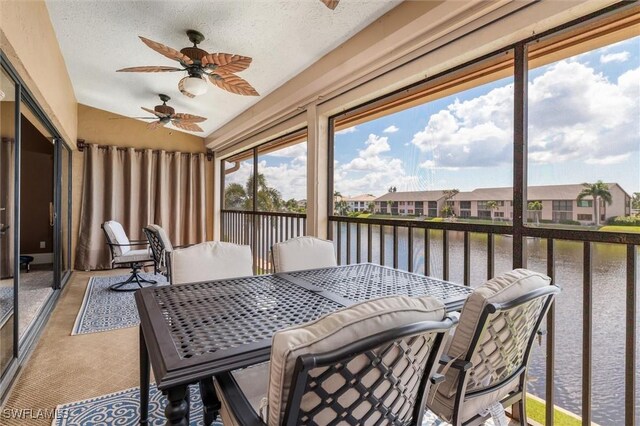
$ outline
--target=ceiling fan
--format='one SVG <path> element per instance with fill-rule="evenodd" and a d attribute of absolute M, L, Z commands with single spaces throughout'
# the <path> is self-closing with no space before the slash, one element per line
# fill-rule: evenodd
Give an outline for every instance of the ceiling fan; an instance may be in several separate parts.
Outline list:
<path fill-rule="evenodd" d="M 170 99 L 170 97 L 164 94 L 158 94 L 162 102 L 162 105 L 156 105 L 153 110 L 148 108 L 142 107 L 143 110 L 155 116 L 151 117 L 134 117 L 136 118 L 148 120 L 156 120 L 147 124 L 147 128 L 152 130 L 164 126 L 169 123 L 178 128 L 189 131 L 198 132 L 203 132 L 203 129 L 199 127 L 196 123 L 200 123 L 206 121 L 206 118 L 186 113 L 176 113 L 174 109 L 166 104 Z"/>
<path fill-rule="evenodd" d="M 191 98 L 206 93 L 208 87 L 207 80 L 218 87 L 235 94 L 251 96 L 259 96 L 258 92 L 245 80 L 235 74 L 248 68 L 253 58 L 239 55 L 224 53 L 209 53 L 197 47 L 204 39 L 203 33 L 193 30 L 188 30 L 187 34 L 193 46 L 184 48 L 179 51 L 159 43 L 140 36 L 139 37 L 147 46 L 164 56 L 179 62 L 182 68 L 163 66 L 141 66 L 121 69 L 117 72 L 172 72 L 185 71 L 189 74 L 178 82 L 178 87 L 182 94 Z"/>

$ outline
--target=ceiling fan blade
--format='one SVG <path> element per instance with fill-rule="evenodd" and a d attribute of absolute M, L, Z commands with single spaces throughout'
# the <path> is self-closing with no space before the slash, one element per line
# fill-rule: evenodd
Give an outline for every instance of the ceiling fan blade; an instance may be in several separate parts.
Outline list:
<path fill-rule="evenodd" d="M 154 130 L 165 125 L 166 124 L 159 120 L 158 120 L 147 124 L 147 128 L 150 130 Z"/>
<path fill-rule="evenodd" d="M 224 74 L 221 76 L 216 74 L 209 76 L 210 81 L 215 85 L 219 87 L 232 93 L 241 95 L 250 96 L 259 96 L 259 93 L 245 80 L 233 74 Z"/>
<path fill-rule="evenodd" d="M 172 119 L 176 119 L 181 121 L 182 122 L 198 123 L 203 122 L 207 120 L 207 118 L 190 114 L 186 113 L 177 113 L 172 116 Z"/>
<path fill-rule="evenodd" d="M 201 60 L 204 67 L 210 64 L 216 65 L 215 72 L 219 71 L 227 73 L 233 73 L 245 70 L 249 67 L 252 61 L 252 58 L 244 56 L 225 53 L 212 53 L 204 56 Z"/>
<path fill-rule="evenodd" d="M 187 65 L 193 65 L 193 60 L 184 54 L 179 51 L 157 42 L 153 41 L 141 36 L 139 37 L 146 45 L 152 49 L 168 58 L 178 61 Z"/>
<path fill-rule="evenodd" d="M 329 9 L 333 10 L 337 7 L 340 0 L 319 0 L 322 1 Z"/>
<path fill-rule="evenodd" d="M 183 71 L 183 69 L 174 67 L 162 66 L 140 66 L 136 67 L 130 67 L 117 70 L 116 72 L 144 72 L 151 73 L 164 72 L 168 72 Z"/>
<path fill-rule="evenodd" d="M 179 91 L 184 95 L 190 98 L 194 98 L 196 96 L 195 95 L 187 91 L 184 87 L 184 83 L 188 77 L 184 77 L 179 81 L 178 86 Z"/>
<path fill-rule="evenodd" d="M 203 128 L 202 130 L 197 124 L 193 123 L 185 122 L 177 120 L 172 120 L 172 124 L 176 127 L 184 130 L 196 132 L 203 132 Z"/>
<path fill-rule="evenodd" d="M 154 110 L 148 108 L 142 107 L 141 108 L 141 109 L 154 115 L 159 118 L 163 118 L 167 116 L 166 114 L 160 113 Z"/>

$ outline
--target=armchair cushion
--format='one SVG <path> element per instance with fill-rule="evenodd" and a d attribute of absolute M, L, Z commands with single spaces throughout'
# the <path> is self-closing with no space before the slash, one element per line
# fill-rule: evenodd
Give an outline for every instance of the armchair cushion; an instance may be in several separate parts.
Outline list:
<path fill-rule="evenodd" d="M 274 265 L 275 273 L 329 267 L 333 267 L 337 265 L 333 242 L 312 237 L 305 236 L 295 238 L 279 243 L 273 245 L 272 249 Z"/>
<path fill-rule="evenodd" d="M 490 280 L 473 291 L 464 304 L 457 327 L 450 342 L 445 350 L 448 357 L 464 359 L 467 355 L 482 313 L 488 304 L 508 302 L 537 289 L 551 284 L 551 279 L 545 275 L 524 269 L 517 269 Z M 446 380 L 437 387 L 431 389 L 429 408 L 442 418 L 448 421 L 452 421 L 453 411 L 458 383 L 459 372 L 454 368 L 449 368 L 446 372 Z M 462 405 L 462 415 L 460 420 L 463 422 L 474 416 L 491 404 L 499 401 L 507 394 L 518 387 L 517 379 L 497 391 L 467 400 Z M 474 366 L 472 370 L 479 368 L 480 361 L 473 355 L 470 360 Z M 500 351 L 495 350 L 494 357 L 500 356 Z M 476 370 L 472 372 L 477 376 L 480 372 Z"/>
<path fill-rule="evenodd" d="M 321 353 L 343 347 L 347 343 L 353 342 L 383 331 L 420 321 L 439 321 L 444 318 L 445 308 L 441 302 L 431 297 L 413 298 L 402 296 L 392 296 L 362 302 L 343 309 L 306 324 L 279 331 L 273 337 L 269 378 L 268 401 L 268 425 L 278 425 L 282 422 L 288 399 L 296 360 L 299 356 L 309 353 Z"/>
<path fill-rule="evenodd" d="M 176 249 L 171 252 L 171 284 L 178 284 L 248 276 L 253 275 L 251 250 L 249 246 L 238 245 L 230 243 L 209 241 L 180 249 Z"/>
<path fill-rule="evenodd" d="M 104 223 L 103 227 L 110 241 L 109 242 L 113 244 L 119 244 L 113 247 L 113 251 L 116 256 L 121 256 L 131 250 L 129 246 L 130 242 L 121 224 L 116 221 L 111 220 Z"/>
<path fill-rule="evenodd" d="M 268 387 L 269 371 L 269 362 L 256 365 L 246 368 L 236 370 L 231 372 L 231 376 L 255 412 L 260 415 L 262 401 L 266 396 Z M 242 426 L 239 420 L 234 416 L 233 411 L 229 408 L 227 400 L 217 381 L 214 380 L 214 385 L 223 407 L 219 412 L 224 426 Z"/>
<path fill-rule="evenodd" d="M 124 254 L 120 256 L 115 257 L 112 261 L 116 264 L 131 263 L 151 261 L 151 256 L 148 249 L 138 249 L 136 250 L 129 250 Z"/>

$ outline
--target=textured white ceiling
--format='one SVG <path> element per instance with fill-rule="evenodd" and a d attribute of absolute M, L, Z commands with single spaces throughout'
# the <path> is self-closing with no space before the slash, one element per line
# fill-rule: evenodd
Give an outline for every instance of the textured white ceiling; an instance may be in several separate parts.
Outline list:
<path fill-rule="evenodd" d="M 199 135 L 206 136 L 252 105 L 401 2 L 401 0 L 342 0 L 336 10 L 331 11 L 318 0 L 216 0 L 163 1 L 47 0 L 47 5 L 73 85 L 78 102 L 126 116 L 145 116 L 140 106 L 151 107 L 159 103 L 157 93 L 165 93 L 173 99 L 168 103 L 178 111 L 201 115 L 209 119 L 200 125 L 205 131 Z M 249 97 L 232 94 L 211 85 L 206 94 L 193 99 L 183 96 L 176 86 L 183 73 L 115 73 L 119 68 L 147 65 L 179 65 L 144 45 L 136 36 L 140 35 L 179 50 L 190 45 L 185 32 L 188 28 L 203 32 L 206 38 L 199 47 L 209 52 L 225 52 L 253 57 L 251 68 L 237 74 L 253 84 L 261 97 Z"/>

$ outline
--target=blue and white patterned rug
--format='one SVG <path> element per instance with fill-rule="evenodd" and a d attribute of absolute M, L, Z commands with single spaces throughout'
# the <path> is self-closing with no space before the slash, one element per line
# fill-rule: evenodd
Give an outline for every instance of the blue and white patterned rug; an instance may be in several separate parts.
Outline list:
<path fill-rule="evenodd" d="M 55 411 L 55 417 L 51 426 L 110 426 L 114 425 L 125 426 L 137 426 L 139 421 L 139 388 L 138 387 L 81 401 L 58 405 Z M 164 409 L 167 402 L 162 393 L 152 384 L 150 389 L 149 402 L 149 426 L 160 426 L 165 424 Z M 190 426 L 203 426 L 202 409 L 202 404 L 198 387 L 193 384 L 190 388 Z M 426 411 L 423 419 L 422 426 L 446 426 L 433 413 Z M 220 421 L 215 421 L 212 426 L 224 426 Z"/>
<path fill-rule="evenodd" d="M 126 426 L 134 426 L 139 424 L 139 388 L 138 387 L 81 401 L 56 406 L 55 417 L 51 426 L 109 426 L 113 425 Z M 165 425 L 164 408 L 167 402 L 165 397 L 153 384 L 150 389 L 149 408 L 149 426 Z M 198 386 L 194 385 L 190 387 L 190 426 L 203 426 L 202 405 Z M 222 426 L 222 422 L 214 422 L 213 426 Z"/>
<path fill-rule="evenodd" d="M 75 335 L 99 332 L 136 326 L 140 323 L 134 297 L 134 292 L 118 292 L 109 290 L 109 286 L 127 279 L 129 275 L 125 276 L 115 276 L 93 277 L 89 280 L 82 305 L 77 317 L 71 334 Z M 160 275 L 142 273 L 143 278 L 154 280 L 160 283 L 166 283 L 166 278 Z"/>

